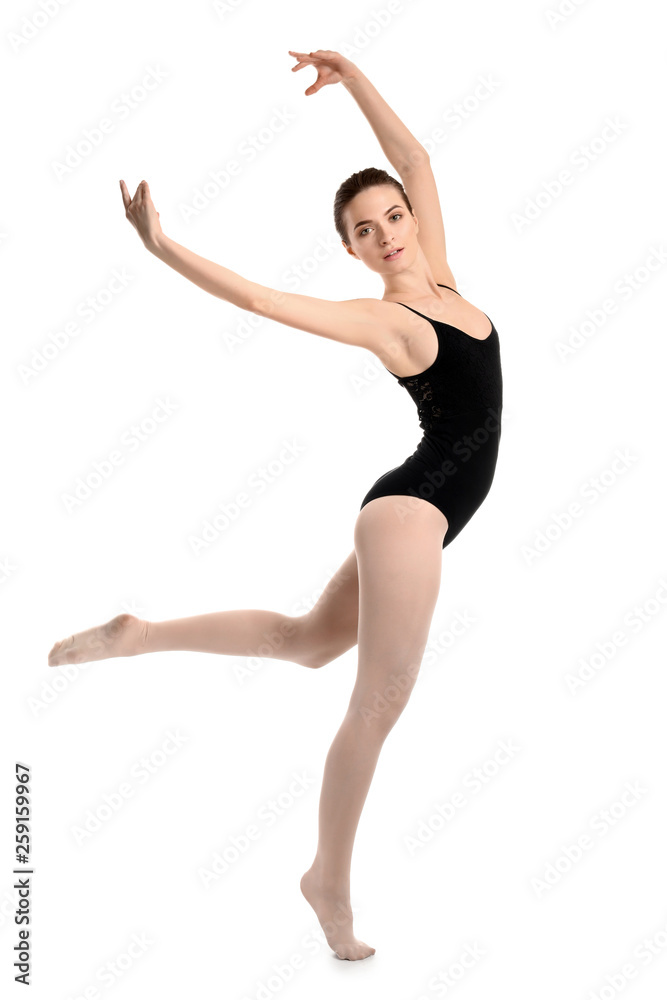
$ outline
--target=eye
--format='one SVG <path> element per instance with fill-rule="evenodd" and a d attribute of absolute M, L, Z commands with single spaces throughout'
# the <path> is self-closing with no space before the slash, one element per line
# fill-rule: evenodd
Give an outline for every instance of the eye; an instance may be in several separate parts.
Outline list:
<path fill-rule="evenodd" d="M 395 213 L 390 219 L 400 218 L 402 217 L 402 213 Z M 366 227 L 366 228 L 360 231 L 359 235 L 360 237 L 364 235 L 366 231 L 366 229 L 371 227 Z"/>

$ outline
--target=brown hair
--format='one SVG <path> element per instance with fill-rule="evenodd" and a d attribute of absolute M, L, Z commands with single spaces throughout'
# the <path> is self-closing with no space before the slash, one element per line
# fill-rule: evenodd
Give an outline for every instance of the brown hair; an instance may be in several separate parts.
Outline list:
<path fill-rule="evenodd" d="M 349 246 L 350 242 L 346 225 L 343 215 L 343 210 L 347 205 L 357 194 L 366 189 L 377 185 L 386 184 L 392 185 L 397 189 L 410 213 L 414 214 L 409 200 L 402 184 L 384 170 L 379 168 L 369 167 L 350 175 L 340 186 L 335 196 L 334 203 L 334 221 L 335 227 L 342 240 Z"/>

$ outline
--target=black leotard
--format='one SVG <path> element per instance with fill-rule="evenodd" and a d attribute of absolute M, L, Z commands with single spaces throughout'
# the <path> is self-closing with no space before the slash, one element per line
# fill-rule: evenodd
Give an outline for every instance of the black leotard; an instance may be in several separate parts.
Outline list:
<path fill-rule="evenodd" d="M 390 372 L 408 392 L 417 405 L 420 426 L 424 433 L 415 451 L 400 465 L 381 476 L 364 497 L 360 509 L 377 497 L 394 495 L 422 498 L 434 504 L 447 518 L 449 527 L 444 536 L 443 549 L 455 538 L 477 510 L 490 490 L 496 467 L 501 430 L 502 400 L 502 376 L 498 333 L 492 321 L 490 334 L 482 341 L 447 323 L 428 317 L 403 303 L 399 303 L 431 322 L 436 332 L 439 346 L 435 361 L 421 373 L 402 377 Z"/>

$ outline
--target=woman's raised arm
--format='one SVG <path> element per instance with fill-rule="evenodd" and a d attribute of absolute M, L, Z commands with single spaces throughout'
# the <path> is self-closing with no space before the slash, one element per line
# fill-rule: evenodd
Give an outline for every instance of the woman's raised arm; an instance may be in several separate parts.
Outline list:
<path fill-rule="evenodd" d="M 319 74 L 315 83 L 306 89 L 305 96 L 310 96 L 326 85 L 341 82 L 352 96 L 367 119 L 385 155 L 396 171 L 402 176 L 420 164 L 428 162 L 428 153 L 379 93 L 370 81 L 356 65 L 339 53 L 331 50 L 319 50 L 309 53 L 298 52 L 290 50 L 289 54 L 300 60 L 291 70 L 296 71 L 312 64 Z"/>
<path fill-rule="evenodd" d="M 304 92 L 309 96 L 328 84 L 340 82 L 352 96 L 369 123 L 385 155 L 400 177 L 414 213 L 419 221 L 419 244 L 428 261 L 436 281 L 456 288 L 456 283 L 448 262 L 443 216 L 435 180 L 428 153 L 357 66 L 339 53 L 329 50 L 317 50 L 311 53 L 289 52 L 299 61 L 292 72 L 312 64 L 318 73 L 317 81 Z"/>

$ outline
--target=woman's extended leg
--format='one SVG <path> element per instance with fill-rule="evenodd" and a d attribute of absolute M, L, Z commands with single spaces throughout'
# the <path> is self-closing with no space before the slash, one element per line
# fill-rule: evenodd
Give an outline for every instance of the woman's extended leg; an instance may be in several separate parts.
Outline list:
<path fill-rule="evenodd" d="M 262 657 L 273 657 L 312 667 L 322 666 L 354 645 L 357 639 L 358 593 L 356 554 L 354 550 L 325 586 L 323 594 L 310 612 L 300 616 L 292 616 L 269 610 L 251 609 L 229 610 L 158 622 L 149 622 L 128 614 L 119 615 L 102 625 L 75 634 L 53 645 L 47 662 L 52 666 L 162 651 L 175 650 Z"/>
<path fill-rule="evenodd" d="M 360 511 L 354 533 L 359 575 L 358 671 L 348 710 L 329 751 L 325 766 L 319 810 L 319 839 L 315 860 L 300 882 L 303 894 L 314 908 L 332 949 L 340 959 L 363 959 L 375 951 L 354 936 L 350 903 L 350 870 L 353 845 L 360 816 L 383 743 L 407 703 L 423 657 L 440 586 L 442 558 L 442 542 L 448 522 L 435 506 L 419 499 L 420 510 L 399 528 L 393 509 L 396 497 L 381 497 L 370 502 Z"/>

